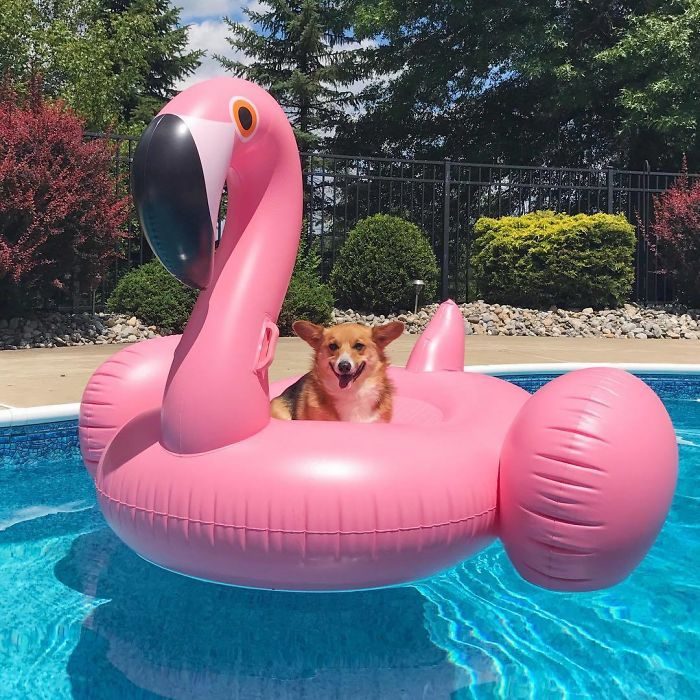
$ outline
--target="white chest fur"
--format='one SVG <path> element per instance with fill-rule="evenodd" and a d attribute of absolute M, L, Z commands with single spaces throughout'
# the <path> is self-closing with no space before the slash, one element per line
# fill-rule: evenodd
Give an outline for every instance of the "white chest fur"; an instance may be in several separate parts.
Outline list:
<path fill-rule="evenodd" d="M 380 418 L 377 408 L 380 396 L 380 387 L 373 383 L 366 382 L 358 390 L 335 396 L 335 407 L 341 420 L 356 423 L 370 423 L 377 422 Z"/>

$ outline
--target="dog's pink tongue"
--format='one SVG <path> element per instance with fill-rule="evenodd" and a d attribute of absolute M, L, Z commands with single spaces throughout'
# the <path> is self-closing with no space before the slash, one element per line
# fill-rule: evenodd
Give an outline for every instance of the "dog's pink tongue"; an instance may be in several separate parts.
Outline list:
<path fill-rule="evenodd" d="M 347 387 L 351 381 L 352 377 L 351 375 L 347 374 L 345 375 L 340 375 L 339 378 L 339 384 L 341 389 L 343 389 Z"/>

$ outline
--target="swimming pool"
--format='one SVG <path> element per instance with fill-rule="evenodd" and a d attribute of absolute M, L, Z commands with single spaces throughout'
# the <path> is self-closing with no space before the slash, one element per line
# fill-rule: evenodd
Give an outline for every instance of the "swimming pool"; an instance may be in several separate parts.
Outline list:
<path fill-rule="evenodd" d="M 696 614 L 700 598 L 700 464 L 700 376 L 645 375 L 644 379 L 660 394 L 672 416 L 680 445 L 680 478 L 672 512 L 654 548 L 636 572 L 624 584 L 597 594 L 553 594 L 528 585 L 515 574 L 499 545 L 493 545 L 456 569 L 414 586 L 388 590 L 338 594 L 286 594 L 228 588 L 187 579 L 146 564 L 116 539 L 102 519 L 77 449 L 76 420 L 0 429 L 0 698 L 120 698 L 361 699 L 404 700 L 434 698 L 695 698 L 700 686 L 700 620 Z M 507 377 L 532 391 L 550 377 L 525 374 Z"/>

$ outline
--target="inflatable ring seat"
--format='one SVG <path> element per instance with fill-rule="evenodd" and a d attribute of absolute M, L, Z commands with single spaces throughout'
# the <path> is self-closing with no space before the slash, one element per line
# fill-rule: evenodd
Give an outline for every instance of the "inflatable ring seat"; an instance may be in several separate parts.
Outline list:
<path fill-rule="evenodd" d="M 390 373 L 396 388 L 396 416 L 391 425 L 271 420 L 267 427 L 244 441 L 209 452 L 180 457 L 162 446 L 159 409 L 147 409 L 117 429 L 121 416 L 113 416 L 114 436 L 106 434 L 104 380 L 111 382 L 111 405 L 123 405 L 113 391 L 116 384 L 125 395 L 150 392 L 141 362 L 142 344 L 121 352 L 97 372 L 83 400 L 80 434 L 93 467 L 100 451 L 105 449 L 94 474 L 100 505 L 110 525 L 123 541 L 147 560 L 190 576 L 251 587 L 294 590 L 341 590 L 377 587 L 421 579 L 468 558 L 495 538 L 498 476 L 501 447 L 511 423 L 529 396 L 525 391 L 496 378 L 461 372 L 424 373 L 395 368 Z M 153 391 L 154 398 L 162 394 L 166 376 L 161 373 L 161 386 Z M 288 382 L 274 384 L 270 394 L 280 393 Z M 157 346 L 172 350 L 173 342 L 162 341 Z M 93 431 L 99 413 L 100 429 Z"/>

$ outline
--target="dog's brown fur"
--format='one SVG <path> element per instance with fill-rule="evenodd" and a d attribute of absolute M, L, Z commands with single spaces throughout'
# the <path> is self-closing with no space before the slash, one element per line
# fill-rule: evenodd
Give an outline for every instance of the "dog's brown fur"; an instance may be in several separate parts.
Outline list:
<path fill-rule="evenodd" d="M 294 332 L 314 349 L 314 359 L 311 370 L 271 402 L 271 417 L 286 420 L 314 420 L 364 422 L 387 422 L 391 421 L 393 388 L 386 373 L 388 362 L 385 352 L 386 346 L 403 332 L 405 324 L 395 321 L 372 328 L 359 324 L 350 323 L 340 324 L 327 328 L 305 321 L 298 321 L 293 324 Z M 345 374 L 339 373 L 338 366 L 345 362 L 353 368 Z"/>

